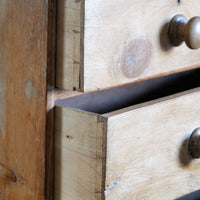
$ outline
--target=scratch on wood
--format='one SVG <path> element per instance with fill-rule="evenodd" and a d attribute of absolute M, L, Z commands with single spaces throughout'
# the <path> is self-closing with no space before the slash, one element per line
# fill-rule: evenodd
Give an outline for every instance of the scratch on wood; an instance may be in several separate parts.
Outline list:
<path fill-rule="evenodd" d="M 74 34 L 79 34 L 81 32 L 77 30 L 72 30 Z"/>
<path fill-rule="evenodd" d="M 0 69 L 0 136 L 1 134 L 3 138 L 5 134 L 4 125 L 5 127 L 5 115 L 4 108 L 5 110 L 4 99 L 4 91 L 5 93 L 4 85 L 5 79 L 4 81 L 5 77 L 5 62 L 4 64 L 5 58 L 5 50 L 2 48 L 1 47 L 0 54 L 0 58 L 1 62 Z"/>
<path fill-rule="evenodd" d="M 4 91 L 3 88 L 0 88 L 0 136 L 1 134 L 3 138 L 5 134 L 5 133 L 4 116 L 5 118 L 4 113 L 4 94 L 3 96 Z M 0 84 L 1 86 L 1 82 L 0 80 Z M 1 80 L 1 76 L 0 78 Z"/>
<path fill-rule="evenodd" d="M 0 33 L 1 37 L 0 38 L 1 39 L 0 42 L 1 46 L 0 51 L 0 62 L 1 60 L 0 69 L 0 136 L 1 134 L 3 138 L 5 135 L 5 115 L 4 111 L 5 107 L 4 102 L 4 95 L 5 90 L 4 86 L 5 78 L 5 66 L 6 48 L 4 36 L 3 32 L 4 28 L 3 27 L 5 26 L 6 22 L 6 9 L 7 5 L 6 0 L 1 0 L 0 3 L 0 28 L 1 26 Z"/>
<path fill-rule="evenodd" d="M 104 195 L 107 196 L 116 186 L 120 183 L 120 179 L 119 178 L 114 180 L 113 180 L 108 188 L 108 190 L 107 188 L 104 192 Z"/>

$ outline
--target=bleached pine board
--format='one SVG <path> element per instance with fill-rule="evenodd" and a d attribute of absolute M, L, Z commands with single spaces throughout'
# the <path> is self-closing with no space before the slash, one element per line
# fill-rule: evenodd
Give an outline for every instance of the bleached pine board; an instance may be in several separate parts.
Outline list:
<path fill-rule="evenodd" d="M 103 171 L 103 161 L 105 157 L 103 150 L 104 134 L 104 125 L 102 117 L 92 114 L 74 110 L 68 108 L 56 107 L 55 126 L 55 200 L 88 200 L 92 199 L 101 200 L 102 198 L 104 188 L 102 184 L 105 171 Z"/>
<path fill-rule="evenodd" d="M 199 57 L 200 55 L 200 50 L 190 50 L 184 43 L 181 47 L 171 48 L 167 39 L 167 23 L 175 14 L 180 13 L 184 14 L 188 19 L 194 16 L 198 16 L 200 8 L 200 0 L 181 1 L 179 5 L 177 0 L 160 1 L 156 0 L 117 0 L 113 1 L 101 0 L 84 0 L 80 1 L 70 0 L 58 0 L 58 25 L 57 30 L 58 34 L 57 41 L 57 87 L 73 90 L 90 91 L 98 90 L 151 78 L 163 75 L 197 67 L 200 65 Z"/>
<path fill-rule="evenodd" d="M 106 197 L 106 200 L 120 199 L 127 200 L 135 199 L 140 200 L 146 199 L 150 200 L 155 199 L 165 200 L 174 199 L 190 193 L 200 189 L 200 175 L 199 170 L 200 160 L 191 158 L 188 153 L 187 146 L 187 141 L 193 130 L 200 126 L 200 107 L 197 103 L 200 99 L 200 94 L 199 89 L 195 89 L 192 93 L 184 92 L 180 97 L 175 96 L 157 103 L 147 103 L 127 109 L 106 115 L 108 117 L 107 136 L 106 178 L 106 182 L 107 190 L 109 190 L 112 182 L 119 179 L 118 183 Z"/>

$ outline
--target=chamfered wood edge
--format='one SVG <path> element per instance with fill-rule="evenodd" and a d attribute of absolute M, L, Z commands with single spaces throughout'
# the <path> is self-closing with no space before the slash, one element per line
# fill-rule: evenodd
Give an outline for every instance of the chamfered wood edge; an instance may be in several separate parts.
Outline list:
<path fill-rule="evenodd" d="M 81 0 L 81 8 L 80 19 L 81 17 L 80 22 L 81 22 L 80 41 L 80 66 L 79 83 L 79 87 L 80 91 L 84 91 L 84 49 L 85 33 L 85 0 Z"/>
<path fill-rule="evenodd" d="M 103 139 L 102 146 L 102 184 L 101 188 L 102 188 L 101 192 L 102 194 L 101 199 L 104 200 L 105 200 L 105 193 L 104 193 L 106 189 L 106 168 L 107 152 L 107 132 L 108 118 L 106 118 L 102 116 L 101 115 L 101 120 L 103 120 L 104 121 L 103 126 L 102 141 Z"/>

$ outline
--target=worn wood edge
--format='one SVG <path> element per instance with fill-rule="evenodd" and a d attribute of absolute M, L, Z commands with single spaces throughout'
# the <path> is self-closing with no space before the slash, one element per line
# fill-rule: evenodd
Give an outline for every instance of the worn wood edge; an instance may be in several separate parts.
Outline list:
<path fill-rule="evenodd" d="M 54 109 L 55 110 L 57 108 L 66 108 L 76 111 L 76 112 L 85 113 L 89 115 L 95 115 L 99 117 L 100 120 L 102 116 L 104 119 L 107 119 L 107 117 L 99 114 L 97 113 L 87 111 L 76 108 L 65 106 L 60 105 L 55 102 Z"/>
<path fill-rule="evenodd" d="M 102 182 L 101 189 L 102 187 L 101 194 L 101 200 L 105 200 L 105 196 L 106 184 L 106 168 L 107 152 L 107 135 L 108 119 L 106 117 L 102 116 L 101 115 L 101 120 L 103 120 L 104 121 L 103 126 L 102 141 L 103 139 L 102 146 Z"/>
<path fill-rule="evenodd" d="M 200 91 L 200 87 L 196 87 L 198 88 L 191 89 L 183 92 L 181 92 L 171 95 L 156 99 L 142 103 L 135 105 L 124 108 L 111 112 L 101 115 L 107 118 L 110 118 L 115 116 L 118 115 L 134 110 L 144 107 L 159 103 L 173 99 L 190 94 L 191 93 L 195 93 Z"/>
<path fill-rule="evenodd" d="M 101 174 L 100 179 L 99 176 L 96 172 L 95 183 L 95 189 L 96 187 L 95 195 L 95 199 L 99 199 L 99 194 L 100 192 L 101 200 L 105 200 L 104 192 L 105 190 L 106 171 L 106 150 L 107 142 L 106 144 L 107 136 L 107 119 L 103 117 L 100 115 L 93 113 L 86 113 L 88 114 L 92 114 L 97 116 L 97 127 L 98 125 L 97 131 L 101 133 L 96 133 L 96 138 L 98 138 L 98 135 L 101 135 L 101 153 L 100 158 L 97 152 L 96 154 L 97 158 L 96 159 L 96 170 L 100 172 Z M 97 188 L 100 188 L 100 191 L 97 190 Z M 96 141 L 96 144 L 98 144 L 98 141 Z M 100 159 L 100 163 L 99 165 L 99 161 Z M 100 165 L 100 170 L 99 168 Z M 81 112 L 83 112 L 82 110 Z"/>
<path fill-rule="evenodd" d="M 185 67 L 187 68 L 182 68 L 180 69 L 167 72 L 158 74 L 144 78 L 139 79 L 135 80 L 125 83 L 124 83 L 117 85 L 111 86 L 96 90 L 84 90 L 86 89 L 80 90 L 85 93 L 90 93 L 94 92 L 101 91 L 109 89 L 118 87 L 131 84 L 136 83 L 143 81 L 145 81 L 151 79 L 158 78 L 164 76 L 170 75 L 172 74 L 179 73 L 195 69 L 200 68 L 200 66 L 198 65 L 194 65 L 196 66 Z"/>
<path fill-rule="evenodd" d="M 81 0 L 81 11 L 80 15 L 81 21 L 80 19 L 81 23 L 81 27 L 80 31 L 81 29 L 80 36 L 80 68 L 79 85 L 80 91 L 84 92 L 84 49 L 85 33 L 85 0 Z"/>
<path fill-rule="evenodd" d="M 84 93 L 76 91 L 72 91 L 60 89 L 52 89 L 54 90 L 49 90 L 47 94 L 47 112 L 51 111 L 54 108 L 55 104 L 56 101 L 70 98 L 78 96 L 85 94 Z"/>

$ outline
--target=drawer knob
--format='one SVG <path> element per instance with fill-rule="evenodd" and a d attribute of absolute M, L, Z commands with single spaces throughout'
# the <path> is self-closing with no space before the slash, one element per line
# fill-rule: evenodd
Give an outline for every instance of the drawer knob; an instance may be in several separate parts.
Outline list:
<path fill-rule="evenodd" d="M 194 130 L 191 135 L 189 139 L 189 141 L 188 145 L 189 151 L 192 157 L 196 158 L 200 158 L 200 128 L 198 128 Z"/>
<path fill-rule="evenodd" d="M 192 18 L 188 21 L 184 15 L 178 14 L 173 17 L 169 23 L 168 31 L 168 35 L 170 42 L 173 46 L 177 46 L 181 45 L 184 40 L 185 42 L 189 48 L 193 49 L 197 49 L 200 48 L 200 17 L 194 17 Z"/>

